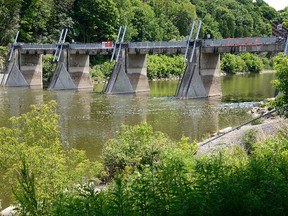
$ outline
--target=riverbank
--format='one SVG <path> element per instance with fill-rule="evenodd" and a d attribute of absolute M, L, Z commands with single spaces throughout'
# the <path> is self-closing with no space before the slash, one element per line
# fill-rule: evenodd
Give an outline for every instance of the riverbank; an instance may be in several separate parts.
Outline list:
<path fill-rule="evenodd" d="M 279 117 L 274 117 L 276 118 L 272 118 L 264 119 L 263 123 L 258 125 L 253 125 L 249 124 L 242 127 L 237 130 L 232 131 L 214 140 L 215 137 L 210 138 L 204 141 L 199 143 L 199 149 L 196 154 L 206 154 L 210 152 L 220 150 L 227 147 L 230 148 L 235 145 L 243 146 L 243 138 L 244 134 L 251 130 L 253 130 L 257 131 L 257 141 L 261 142 L 270 137 L 273 137 L 280 129 L 284 127 L 288 127 L 288 119 L 286 119 Z M 212 140 L 210 143 L 209 140 Z"/>

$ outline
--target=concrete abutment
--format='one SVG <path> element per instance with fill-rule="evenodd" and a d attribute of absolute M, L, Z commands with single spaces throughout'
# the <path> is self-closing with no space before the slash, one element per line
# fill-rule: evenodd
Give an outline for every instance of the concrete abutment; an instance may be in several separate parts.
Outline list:
<path fill-rule="evenodd" d="M 147 54 L 131 54 L 127 53 L 127 50 L 123 50 L 119 60 L 114 67 L 113 71 L 110 78 L 105 91 L 106 94 L 134 94 L 146 92 L 146 93 L 150 91 L 147 75 Z"/>
<path fill-rule="evenodd" d="M 220 62 L 220 54 L 218 53 L 202 53 L 201 51 L 199 62 L 199 67 L 200 75 L 206 91 L 207 96 L 209 97 L 218 96 L 222 96 L 221 83 L 220 77 L 221 73 Z"/>
<path fill-rule="evenodd" d="M 56 68 L 51 81 L 49 85 L 49 90 L 91 90 L 91 92 L 93 88 L 93 84 L 89 72 L 89 55 L 85 54 L 70 54 L 68 50 L 63 50 L 59 61 L 57 64 Z"/>
<path fill-rule="evenodd" d="M 12 57 L 11 61 L 8 64 L 7 69 L 2 76 L 1 86 L 16 87 L 29 87 L 27 86 L 41 88 L 43 87 L 42 78 L 42 54 L 38 54 L 22 53 L 18 50 L 15 50 Z"/>

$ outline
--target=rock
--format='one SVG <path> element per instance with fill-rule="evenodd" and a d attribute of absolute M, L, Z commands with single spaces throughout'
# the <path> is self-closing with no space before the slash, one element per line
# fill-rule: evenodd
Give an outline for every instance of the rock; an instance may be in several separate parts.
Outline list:
<path fill-rule="evenodd" d="M 0 216 L 16 216 L 16 214 L 15 210 L 16 206 L 10 206 L 6 208 L 0 212 Z"/>
<path fill-rule="evenodd" d="M 232 127 L 229 127 L 225 128 L 219 131 L 219 134 L 223 134 L 228 132 L 232 130 Z"/>

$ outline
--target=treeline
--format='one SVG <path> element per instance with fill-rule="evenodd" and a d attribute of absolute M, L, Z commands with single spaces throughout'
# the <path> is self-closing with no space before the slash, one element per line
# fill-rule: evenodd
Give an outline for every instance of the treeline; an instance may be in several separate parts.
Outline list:
<path fill-rule="evenodd" d="M 228 1 L 224 0 L 180 0 L 104 0 L 29 0 L 25 1 L 19 0 L 0 0 L 0 45 L 5 45 L 13 41 L 16 31 L 20 31 L 19 41 L 26 42 L 39 42 L 43 43 L 56 42 L 59 36 L 59 31 L 63 28 L 68 28 L 69 30 L 67 41 L 90 42 L 98 42 L 110 40 L 115 40 L 118 29 L 120 25 L 128 25 L 125 41 L 159 41 L 180 40 L 188 36 L 190 30 L 191 20 L 203 19 L 203 26 L 200 34 L 200 38 L 205 38 L 209 33 L 212 38 L 267 36 L 271 36 L 271 22 L 274 20 L 281 20 L 287 24 L 288 14 L 288 8 L 279 12 L 269 6 L 262 0 L 232 0 Z"/>
<path fill-rule="evenodd" d="M 205 0 L 107 0 L 29 0 L 25 1 L 19 0 L 0 0 L 0 71 L 3 71 L 8 52 L 7 45 L 12 42 L 16 32 L 20 30 L 19 41 L 23 42 L 54 43 L 58 41 L 59 33 L 62 28 L 69 28 L 66 42 L 86 42 L 84 43 L 107 41 L 115 41 L 119 26 L 127 25 L 127 32 L 125 36 L 125 41 L 156 41 L 187 40 L 191 26 L 191 21 L 202 19 L 203 22 L 199 38 L 204 40 L 209 34 L 212 39 L 235 37 L 271 36 L 272 32 L 271 22 L 278 20 L 288 27 L 288 8 L 282 11 L 277 11 L 268 5 L 262 0 Z M 171 59 L 159 56 L 149 58 L 148 78 L 152 79 L 178 76 L 182 68 L 178 57 Z M 107 79 L 111 71 L 106 58 L 97 61 L 97 65 L 91 63 L 91 73 L 94 80 L 99 81 Z M 50 80 L 52 64 L 46 59 L 47 64 L 44 69 L 44 80 Z M 165 62 L 159 65 L 152 63 L 160 59 Z M 171 63 L 175 66 L 171 69 Z M 172 72 L 166 72 L 170 68 Z M 250 67 L 243 67 L 245 70 Z"/>
<path fill-rule="evenodd" d="M 242 53 L 238 55 L 234 55 L 232 54 L 228 53 L 221 56 L 221 71 L 222 71 L 227 74 L 234 74 L 243 72 L 258 73 L 263 70 L 269 70 L 273 69 L 274 58 L 260 57 L 258 55 L 249 53 Z"/>

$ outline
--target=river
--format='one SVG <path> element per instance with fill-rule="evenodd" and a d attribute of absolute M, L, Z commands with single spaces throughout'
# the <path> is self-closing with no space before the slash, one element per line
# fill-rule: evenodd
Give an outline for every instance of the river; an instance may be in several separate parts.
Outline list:
<path fill-rule="evenodd" d="M 89 158 L 93 160 L 97 160 L 101 154 L 102 147 L 108 139 L 113 138 L 116 132 L 122 124 L 134 125 L 146 120 L 156 130 L 161 131 L 169 135 L 173 140 L 178 140 L 183 136 L 189 137 L 193 140 L 200 140 L 221 129 L 230 126 L 236 126 L 252 118 L 247 112 L 253 104 L 253 101 L 258 101 L 268 97 L 273 97 L 275 92 L 270 83 L 275 75 L 271 74 L 226 76 L 221 77 L 221 81 L 223 93 L 223 98 L 180 100 L 174 97 L 178 81 L 159 81 L 150 83 L 151 90 L 150 95 L 105 95 L 94 92 L 54 91 L 41 90 L 25 88 L 0 88 L 0 126 L 8 126 L 7 119 L 12 116 L 17 116 L 28 111 L 31 104 L 41 104 L 53 99 L 57 101 L 58 105 L 57 111 L 60 116 L 60 126 L 64 145 L 75 148 L 85 150 Z M 99 85 L 94 87 L 99 90 Z"/>
<path fill-rule="evenodd" d="M 275 96 L 275 91 L 270 84 L 275 75 L 273 74 L 261 74 L 259 75 L 248 75 L 226 76 L 221 77 L 221 82 L 223 94 L 222 98 L 180 100 L 174 97 L 178 81 L 164 81 L 150 82 L 151 95 L 105 95 L 94 92 L 52 91 L 23 88 L 0 88 L 0 127 L 9 126 L 8 119 L 13 116 L 17 116 L 28 111 L 31 104 L 40 104 L 45 103 L 51 100 L 56 100 L 58 104 L 57 111 L 60 117 L 60 125 L 63 143 L 67 147 L 74 147 L 78 149 L 85 150 L 89 159 L 96 160 L 101 156 L 101 150 L 106 141 L 114 137 L 116 132 L 120 128 L 122 124 L 134 125 L 146 120 L 156 130 L 161 131 L 169 135 L 173 140 L 178 140 L 183 136 L 189 137 L 193 140 L 200 140 L 219 130 L 229 126 L 235 126 L 251 119 L 251 116 L 246 112 L 253 106 L 253 102 Z M 8 197 L 3 198 L 2 207 L 7 207 L 10 203 Z M 102 89 L 103 86 L 95 86 L 95 90 Z"/>

